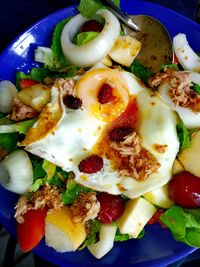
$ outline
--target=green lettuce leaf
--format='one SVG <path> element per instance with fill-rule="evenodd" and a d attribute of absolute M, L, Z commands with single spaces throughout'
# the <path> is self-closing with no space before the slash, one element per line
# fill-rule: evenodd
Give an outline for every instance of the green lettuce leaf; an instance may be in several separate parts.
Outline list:
<path fill-rule="evenodd" d="M 97 10 L 103 7 L 104 6 L 102 2 L 98 0 L 81 0 L 78 8 L 79 12 L 85 17 L 90 18 L 96 14 Z M 120 0 L 113 0 L 113 3 L 120 8 Z"/>
<path fill-rule="evenodd" d="M 55 185 L 58 187 L 63 188 L 65 188 L 66 184 L 66 179 L 70 178 L 72 172 L 67 172 L 65 171 L 61 168 L 57 166 L 56 169 L 56 170 L 52 178 L 48 181 L 50 185 L 54 184 Z"/>
<path fill-rule="evenodd" d="M 42 166 L 43 164 L 43 159 L 38 157 L 39 156 L 37 156 L 30 154 L 29 156 L 33 167 L 34 181 L 35 181 L 40 178 L 43 178 L 46 174 L 46 173 Z"/>
<path fill-rule="evenodd" d="M 132 237 L 127 234 L 122 234 L 118 228 L 115 235 L 115 237 L 114 241 L 117 242 L 121 242 L 126 241 L 132 238 Z M 144 229 L 143 229 L 138 236 L 137 239 L 140 239 L 144 237 L 145 231 Z"/>
<path fill-rule="evenodd" d="M 182 120 L 180 120 L 180 121 L 176 126 L 178 136 L 180 144 L 180 148 L 183 149 L 187 148 L 190 144 L 191 139 L 190 136 L 189 132 Z"/>
<path fill-rule="evenodd" d="M 122 234 L 118 228 L 115 235 L 115 237 L 114 241 L 117 242 L 121 241 L 120 242 L 126 241 L 130 239 L 132 239 L 130 238 L 132 237 L 127 234 Z"/>
<path fill-rule="evenodd" d="M 87 236 L 86 240 L 84 241 L 82 245 L 79 249 L 80 250 L 81 250 L 88 246 L 97 242 L 98 233 L 100 232 L 101 226 L 101 222 L 96 219 L 91 221 L 89 227 L 90 231 L 88 235 Z"/>
<path fill-rule="evenodd" d="M 155 72 L 153 72 L 149 70 L 145 67 L 137 60 L 134 60 L 130 67 L 127 68 L 128 71 L 132 73 L 136 76 L 141 80 L 148 86 L 148 79 L 155 74 L 153 73 Z"/>
<path fill-rule="evenodd" d="M 83 32 L 79 33 L 75 36 L 74 41 L 75 44 L 78 45 L 82 45 L 87 43 L 91 41 L 96 38 L 99 34 L 98 32 Z"/>
<path fill-rule="evenodd" d="M 61 43 L 61 34 L 63 29 L 66 24 L 71 18 L 71 17 L 63 20 L 59 23 L 56 26 L 53 33 L 52 43 L 51 48 L 53 55 L 54 64 L 56 69 L 59 68 L 64 67 L 68 65 L 69 65 L 69 63 L 65 57 L 62 50 Z"/>
<path fill-rule="evenodd" d="M 0 148 L 4 149 L 5 150 L 9 153 L 13 151 L 17 148 L 17 142 L 20 135 L 18 134 L 20 133 L 1 133 L 0 136 Z"/>
<path fill-rule="evenodd" d="M 64 204 L 68 205 L 73 203 L 80 192 L 86 193 L 91 191 L 91 190 L 85 187 L 81 186 L 76 183 L 74 179 L 68 179 L 67 183 L 66 190 L 63 191 L 61 195 L 61 198 L 64 203 Z"/>
<path fill-rule="evenodd" d="M 33 126 L 32 125 L 36 122 L 36 119 L 29 119 L 31 120 L 21 121 L 23 122 L 18 122 L 13 124 L 12 122 L 12 125 L 9 121 L 9 124 L 1 125 L 0 124 L 0 133 L 10 133 L 19 132 L 21 134 L 26 134 L 29 128 Z M 0 123 L 1 124 L 1 121 Z"/>
<path fill-rule="evenodd" d="M 175 239 L 175 240 L 180 241 L 187 244 L 191 246 L 200 248 L 200 209 L 185 209 L 180 207 L 176 205 L 174 205 L 166 211 L 160 218 L 163 223 L 170 229 Z"/>

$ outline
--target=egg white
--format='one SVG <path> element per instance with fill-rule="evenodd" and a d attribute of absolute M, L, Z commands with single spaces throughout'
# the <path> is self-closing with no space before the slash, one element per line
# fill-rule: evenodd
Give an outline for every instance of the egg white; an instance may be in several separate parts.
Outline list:
<path fill-rule="evenodd" d="M 141 87 L 135 89 L 138 93 L 136 97 L 140 111 L 141 123 L 138 131 L 143 140 L 143 146 L 153 154 L 161 165 L 157 172 L 153 173 L 144 181 L 138 181 L 130 177 L 125 176 L 123 177 L 118 174 L 118 172 L 113 170 L 109 160 L 104 159 L 104 167 L 102 171 L 98 173 L 90 175 L 82 175 L 78 170 L 76 173 L 76 181 L 83 185 L 100 191 L 104 191 L 113 194 L 123 194 L 131 198 L 135 198 L 141 196 L 141 195 L 167 183 L 171 177 L 172 166 L 179 149 L 179 143 L 176 131 L 176 120 L 172 111 L 159 96 L 158 94 L 154 94 L 142 85 L 135 79 L 134 84 Z M 155 149 L 155 145 L 165 145 L 166 149 L 165 153 L 160 153 Z"/>
<path fill-rule="evenodd" d="M 119 71 L 125 80 L 130 94 L 135 96 L 138 104 L 141 122 L 138 131 L 143 140 L 143 146 L 153 154 L 161 165 L 157 172 L 153 173 L 144 181 L 138 181 L 130 177 L 124 176 L 120 176 L 116 170 L 113 170 L 111 163 L 107 158 L 103 158 L 104 164 L 103 168 L 100 172 L 92 174 L 84 174 L 79 171 L 78 166 L 80 161 L 90 155 L 93 147 L 99 139 L 106 126 L 106 123 L 98 120 L 87 111 L 83 109 L 62 111 L 63 113 L 57 127 L 44 138 L 30 144 L 25 149 L 58 165 L 67 171 L 72 171 L 76 174 L 75 179 L 78 183 L 95 190 L 107 192 L 113 194 L 123 194 L 131 198 L 135 198 L 141 195 L 167 183 L 171 177 L 171 171 L 174 160 L 179 149 L 179 144 L 176 131 L 176 124 L 173 112 L 159 96 L 146 88 L 134 75 L 124 71 Z M 166 153 L 160 153 L 154 148 L 157 144 L 166 146 Z"/>

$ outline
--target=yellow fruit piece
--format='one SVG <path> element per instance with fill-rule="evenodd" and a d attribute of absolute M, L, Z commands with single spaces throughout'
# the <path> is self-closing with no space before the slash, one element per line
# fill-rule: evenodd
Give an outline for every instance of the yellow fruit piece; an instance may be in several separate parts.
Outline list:
<path fill-rule="evenodd" d="M 53 212 L 48 214 L 45 221 L 45 238 L 46 244 L 50 247 L 54 248 L 57 252 L 66 252 L 75 251 L 82 243 L 85 239 L 87 234 L 86 233 L 85 225 L 81 223 L 74 223 L 72 220 L 72 215 L 71 211 L 69 207 L 65 206 L 58 211 Z"/>
<path fill-rule="evenodd" d="M 183 166 L 180 162 L 180 161 L 176 159 L 174 162 L 172 169 L 172 174 L 175 175 L 179 173 L 184 171 L 184 167 Z"/>
<path fill-rule="evenodd" d="M 168 189 L 168 184 L 165 185 L 143 195 L 143 197 L 153 204 L 162 208 L 166 208 L 164 209 L 170 208 L 173 204 L 174 202 L 170 199 Z"/>
<path fill-rule="evenodd" d="M 179 154 L 178 158 L 184 167 L 186 171 L 188 171 L 197 176 L 200 177 L 200 131 L 198 132 L 194 132 L 192 135 L 192 137 L 191 142 L 189 147 L 185 149 Z"/>
<path fill-rule="evenodd" d="M 21 101 L 25 104 L 32 107 L 35 110 L 39 112 L 41 112 L 44 106 L 50 101 L 51 97 L 51 93 L 50 88 L 41 83 L 37 84 L 27 88 L 25 88 L 18 93 L 18 95 L 17 95 L 20 100 Z"/>
<path fill-rule="evenodd" d="M 140 198 L 129 200 L 127 201 L 124 213 L 122 215 L 119 219 L 118 222 L 118 226 L 122 234 L 128 234 L 134 238 L 138 238 L 137 237 L 146 224 L 156 211 L 157 209 L 154 207 L 155 206 L 145 199 L 141 197 L 138 197 Z"/>
<path fill-rule="evenodd" d="M 133 61 L 138 54 L 141 48 L 141 44 L 139 41 L 132 37 L 128 35 L 126 36 L 120 36 L 115 43 L 114 46 L 109 53 L 109 56 L 115 61 L 120 64 L 124 66 L 130 66 Z"/>
<path fill-rule="evenodd" d="M 112 62 L 111 58 L 107 55 L 106 57 L 101 60 L 101 63 L 108 67 L 111 67 L 112 66 Z"/>

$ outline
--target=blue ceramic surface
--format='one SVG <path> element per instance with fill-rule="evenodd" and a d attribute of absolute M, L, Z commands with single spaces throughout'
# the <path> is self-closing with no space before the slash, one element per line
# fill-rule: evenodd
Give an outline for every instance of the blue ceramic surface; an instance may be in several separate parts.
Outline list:
<path fill-rule="evenodd" d="M 96 260 L 86 249 L 75 253 L 65 253 L 61 254 L 56 252 L 50 248 L 46 247 L 43 240 L 34 251 L 35 253 L 49 261 L 58 265 L 71 267 L 80 266 L 84 267 L 101 266 L 117 266 L 149 267 L 153 266 L 161 267 L 176 261 L 194 251 L 195 249 L 187 246 L 180 242 L 176 242 L 173 238 L 171 234 L 167 229 L 163 229 L 158 225 L 154 225 L 146 227 L 146 233 L 144 238 L 140 240 L 131 240 L 122 243 L 118 242 L 111 251 L 102 260 Z M 50 46 L 52 33 L 55 25 L 61 20 L 76 13 L 75 7 L 70 7 L 57 12 L 45 18 L 34 25 L 24 33 L 17 38 L 0 56 L 0 79 L 6 79 L 14 81 L 16 70 L 28 71 L 33 67 L 38 65 L 34 61 L 34 49 L 39 45 Z M 189 41 L 191 45 L 196 51 L 200 51 L 200 26 L 189 19 L 173 11 L 157 5 L 136 0 L 132 1 L 128 0 L 122 0 L 122 9 L 132 14 L 146 14 L 154 16 L 164 23 L 172 37 L 177 33 L 182 32 L 186 33 Z M 9 192 L 0 187 L 0 223 L 4 225 L 11 234 L 15 235 L 15 222 L 13 218 L 14 205 L 18 197 L 17 195 Z"/>

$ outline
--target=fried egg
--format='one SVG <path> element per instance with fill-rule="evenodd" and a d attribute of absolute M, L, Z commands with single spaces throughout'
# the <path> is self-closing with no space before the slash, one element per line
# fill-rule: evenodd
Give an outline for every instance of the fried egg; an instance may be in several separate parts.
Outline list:
<path fill-rule="evenodd" d="M 25 140 L 21 143 L 27 151 L 46 159 L 61 167 L 66 171 L 73 171 L 75 174 L 75 180 L 80 184 L 95 190 L 107 192 L 113 194 L 123 194 L 131 198 L 135 198 L 158 187 L 167 183 L 171 177 L 172 166 L 179 149 L 179 143 L 176 131 L 176 120 L 173 113 L 167 104 L 162 100 L 158 94 L 154 93 L 145 87 L 143 83 L 130 73 L 121 70 L 105 68 L 100 67 L 90 70 L 80 78 L 76 84 L 75 92 L 78 97 L 82 99 L 82 108 L 77 110 L 71 110 L 66 108 L 62 101 L 62 93 L 55 84 L 52 88 L 52 100 L 41 113 L 39 119 L 26 135 Z M 150 174 L 146 180 L 138 181 L 132 177 L 120 175 L 118 170 L 113 167 L 112 159 L 103 154 L 103 166 L 102 170 L 96 173 L 90 174 L 80 172 L 78 166 L 81 160 L 92 154 L 97 153 L 97 144 L 100 144 L 105 134 L 111 125 L 122 117 L 126 112 L 132 98 L 137 107 L 138 117 L 135 122 L 134 127 L 142 139 L 142 144 L 156 159 L 159 164 L 158 170 Z M 99 89 L 105 83 L 110 84 L 114 89 L 113 93 L 115 97 L 115 101 L 100 105 L 97 97 Z M 131 112 L 125 120 L 129 121 L 129 117 L 135 118 Z M 52 126 L 47 128 L 48 120 L 51 122 Z M 165 147 L 164 151 L 159 151 L 158 147 Z M 39 136 L 46 130 L 46 135 Z"/>

